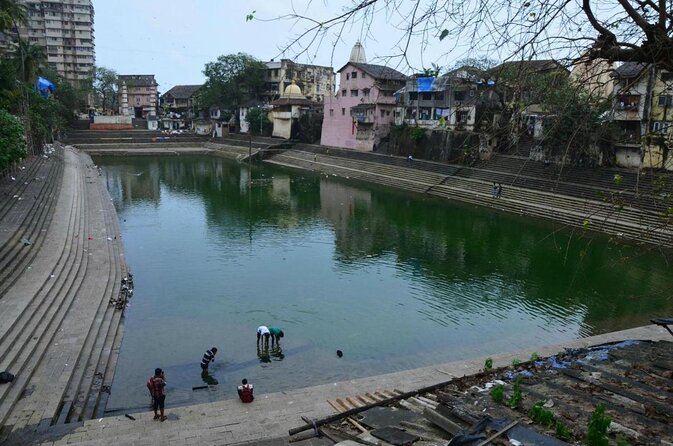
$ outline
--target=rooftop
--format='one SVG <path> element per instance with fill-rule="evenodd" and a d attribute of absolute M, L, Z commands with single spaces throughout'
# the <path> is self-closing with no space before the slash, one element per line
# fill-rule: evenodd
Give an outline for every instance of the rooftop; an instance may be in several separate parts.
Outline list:
<path fill-rule="evenodd" d="M 197 91 L 203 87 L 203 85 L 176 85 L 169 90 L 163 95 L 164 97 L 169 95 L 176 99 L 187 99 L 192 97 Z"/>

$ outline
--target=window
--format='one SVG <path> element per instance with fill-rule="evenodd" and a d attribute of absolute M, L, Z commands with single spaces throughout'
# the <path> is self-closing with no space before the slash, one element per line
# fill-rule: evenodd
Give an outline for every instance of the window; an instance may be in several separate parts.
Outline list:
<path fill-rule="evenodd" d="M 389 116 L 390 116 L 390 111 L 388 111 L 390 110 L 386 111 L 386 115 Z"/>
<path fill-rule="evenodd" d="M 357 97 L 358 95 L 358 91 L 357 89 L 354 89 L 350 90 L 350 96 L 353 97 Z"/>
<path fill-rule="evenodd" d="M 444 92 L 435 92 L 434 95 L 434 99 L 436 100 L 443 101 L 444 99 Z"/>
<path fill-rule="evenodd" d="M 428 92 L 423 92 L 422 95 L 421 99 L 425 101 L 428 101 L 432 99 L 432 93 Z"/>
<path fill-rule="evenodd" d="M 459 101 L 465 100 L 466 98 L 466 92 L 464 91 L 454 91 L 454 100 Z"/>
<path fill-rule="evenodd" d="M 659 98 L 658 105 L 661 107 L 667 107 L 673 105 L 673 97 L 670 95 L 660 95 Z"/>
<path fill-rule="evenodd" d="M 669 82 L 673 81 L 673 72 L 662 72 L 660 76 L 662 81 L 665 82 Z"/>
<path fill-rule="evenodd" d="M 409 92 L 409 99 L 412 100 L 417 100 L 418 98 L 418 93 L 416 92 Z"/>
<path fill-rule="evenodd" d="M 668 122 L 659 121 L 655 121 L 653 124 L 653 131 L 656 132 L 665 132 L 669 126 Z"/>
<path fill-rule="evenodd" d="M 359 74 L 355 71 L 351 73 L 351 77 L 352 79 L 356 79 L 357 78 L 357 74 Z"/>
<path fill-rule="evenodd" d="M 349 80 L 350 78 L 350 74 L 348 73 L 346 73 L 346 80 Z"/>
<path fill-rule="evenodd" d="M 329 116 L 334 116 L 334 109 L 330 109 L 329 112 Z"/>
<path fill-rule="evenodd" d="M 369 97 L 370 93 L 370 89 L 367 88 L 362 90 L 363 97 Z"/>
<path fill-rule="evenodd" d="M 341 109 L 342 113 L 342 116 L 345 116 L 345 108 L 343 108 Z"/>
<path fill-rule="evenodd" d="M 385 117 L 385 113 L 386 111 L 382 109 L 381 111 L 380 109 L 380 114 L 382 118 Z"/>
<path fill-rule="evenodd" d="M 348 90 L 344 89 L 342 91 L 342 97 L 345 97 L 347 95 L 347 91 Z"/>
<path fill-rule="evenodd" d="M 456 123 L 459 124 L 466 124 L 469 119 L 469 113 L 466 111 L 458 111 L 456 115 Z"/>

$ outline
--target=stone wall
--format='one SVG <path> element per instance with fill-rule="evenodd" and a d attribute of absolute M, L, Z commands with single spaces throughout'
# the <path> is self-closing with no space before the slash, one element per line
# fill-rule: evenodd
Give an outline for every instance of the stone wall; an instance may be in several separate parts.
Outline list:
<path fill-rule="evenodd" d="M 475 160 L 479 157 L 480 145 L 480 138 L 478 133 L 440 130 L 428 130 L 417 127 L 405 126 L 396 126 L 391 129 L 389 136 L 382 141 L 375 151 L 381 153 L 399 156 L 411 156 L 415 158 L 435 161 L 468 163 Z"/>

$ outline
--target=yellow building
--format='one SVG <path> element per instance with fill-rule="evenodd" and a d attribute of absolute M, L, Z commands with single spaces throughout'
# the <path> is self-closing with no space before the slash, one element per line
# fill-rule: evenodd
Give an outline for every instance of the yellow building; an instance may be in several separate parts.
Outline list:
<path fill-rule="evenodd" d="M 657 70 L 650 97 L 649 129 L 644 146 L 643 167 L 650 168 L 663 168 L 667 170 L 673 170 L 673 153 L 670 152 L 670 148 L 673 147 L 673 73 L 661 70 Z"/>

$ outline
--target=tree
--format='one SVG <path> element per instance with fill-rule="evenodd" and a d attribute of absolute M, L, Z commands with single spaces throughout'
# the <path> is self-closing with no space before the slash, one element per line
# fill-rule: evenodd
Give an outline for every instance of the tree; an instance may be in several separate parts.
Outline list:
<path fill-rule="evenodd" d="M 0 109 L 0 172 L 7 168 L 12 163 L 26 156 L 26 142 L 24 134 L 24 129 L 19 119 L 2 109 Z"/>
<path fill-rule="evenodd" d="M 38 76 L 43 74 L 47 67 L 47 56 L 43 47 L 31 44 L 27 41 L 23 39 L 18 39 L 17 43 L 17 47 L 14 52 L 14 58 L 16 61 L 19 79 L 28 84 L 34 84 Z"/>
<path fill-rule="evenodd" d="M 587 48 L 591 48 L 589 58 L 604 58 L 610 61 L 631 61 L 655 64 L 673 71 L 673 9 L 670 0 L 548 0 L 512 2 L 508 0 L 475 0 L 467 2 L 460 0 L 358 0 L 345 7 L 341 12 L 326 18 L 315 17 L 294 11 L 280 18 L 297 22 L 301 31 L 290 40 L 285 50 L 295 49 L 297 53 L 317 52 L 315 47 L 323 42 L 337 42 L 343 33 L 352 28 L 361 29 L 361 38 L 371 35 L 370 30 L 376 18 L 380 18 L 400 33 L 390 39 L 397 52 L 388 57 L 408 63 L 407 53 L 411 48 L 422 53 L 431 43 L 441 41 L 447 51 L 460 50 L 465 54 L 504 55 L 503 60 L 525 60 L 534 58 L 577 59 Z"/>
<path fill-rule="evenodd" d="M 207 78 L 201 98 L 204 106 L 216 105 L 222 107 L 238 107 L 247 101 L 256 99 L 263 90 L 266 65 L 249 55 L 241 53 L 218 56 L 217 61 L 206 63 L 203 73 Z"/>
<path fill-rule="evenodd" d="M 0 0 L 0 32 L 4 33 L 12 30 L 18 27 L 18 25 L 27 23 L 28 17 L 25 5 L 21 4 L 18 0 Z"/>
<path fill-rule="evenodd" d="M 542 75 L 534 79 L 532 83 L 533 96 L 538 97 L 540 107 L 547 115 L 544 121 L 543 133 L 544 147 L 554 154 L 561 155 L 565 158 L 576 159 L 591 157 L 593 149 L 609 143 L 613 129 L 606 121 L 605 117 L 611 106 L 611 102 L 607 99 L 592 95 L 579 86 L 573 85 L 568 76 L 555 74 Z M 549 89 L 550 84 L 555 87 Z"/>
<path fill-rule="evenodd" d="M 100 103 L 104 112 L 108 110 L 114 110 L 117 103 L 117 96 L 119 85 L 119 81 L 117 73 L 115 70 L 104 67 L 94 67 L 93 76 L 93 88 L 96 98 Z"/>
<path fill-rule="evenodd" d="M 267 111 L 259 107 L 253 107 L 248 110 L 245 119 L 248 124 L 251 134 L 255 135 L 270 136 L 272 131 L 273 125 L 269 119 Z"/>

